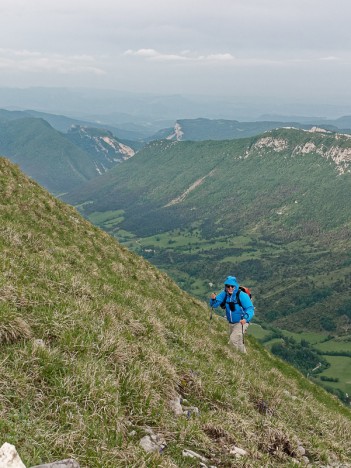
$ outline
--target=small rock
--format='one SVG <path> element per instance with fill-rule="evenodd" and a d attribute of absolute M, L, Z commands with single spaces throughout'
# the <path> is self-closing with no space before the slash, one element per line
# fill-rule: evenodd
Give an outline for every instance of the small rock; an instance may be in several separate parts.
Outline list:
<path fill-rule="evenodd" d="M 247 455 L 247 452 L 245 450 L 235 446 L 233 446 L 230 450 L 230 452 L 228 452 L 232 455 L 235 455 L 236 458 L 241 458 L 243 456 Z"/>
<path fill-rule="evenodd" d="M 184 449 L 182 453 L 183 457 L 197 458 L 198 459 L 205 463 L 207 462 L 207 459 L 201 455 L 191 450 L 187 449 Z"/>
<path fill-rule="evenodd" d="M 145 429 L 149 435 L 145 436 L 140 440 L 139 444 L 143 447 L 145 451 L 150 452 L 156 451 L 161 452 L 167 447 L 166 441 L 165 441 L 164 437 L 160 434 L 155 434 L 151 428 L 150 427 L 146 427 Z"/>
<path fill-rule="evenodd" d="M 30 468 L 79 468 L 79 465 L 75 460 L 71 459 L 64 459 L 66 460 L 56 461 L 51 463 L 39 465 Z"/>
<path fill-rule="evenodd" d="M 299 458 L 304 456 L 306 452 L 305 448 L 301 445 L 299 445 L 297 449 L 297 457 Z"/>
<path fill-rule="evenodd" d="M 3 468 L 26 468 L 16 450 L 15 446 L 12 445 L 6 442 L 0 447 L 0 467 Z"/>
<path fill-rule="evenodd" d="M 159 451 L 160 448 L 158 444 L 152 440 L 150 436 L 144 436 L 140 441 L 139 443 L 143 449 L 147 452 Z"/>
<path fill-rule="evenodd" d="M 180 396 L 178 395 L 172 400 L 170 402 L 171 409 L 173 410 L 175 415 L 182 415 L 183 413 L 183 409 L 181 403 L 182 401 Z"/>

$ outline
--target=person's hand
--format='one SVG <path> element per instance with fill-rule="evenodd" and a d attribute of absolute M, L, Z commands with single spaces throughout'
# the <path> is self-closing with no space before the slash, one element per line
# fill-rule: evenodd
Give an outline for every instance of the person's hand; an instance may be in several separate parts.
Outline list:
<path fill-rule="evenodd" d="M 216 294 L 214 293 L 211 294 L 211 299 L 214 299 L 212 300 L 216 299 Z"/>
<path fill-rule="evenodd" d="M 246 322 L 246 319 L 244 318 L 240 320 L 240 322 L 243 326 Z"/>

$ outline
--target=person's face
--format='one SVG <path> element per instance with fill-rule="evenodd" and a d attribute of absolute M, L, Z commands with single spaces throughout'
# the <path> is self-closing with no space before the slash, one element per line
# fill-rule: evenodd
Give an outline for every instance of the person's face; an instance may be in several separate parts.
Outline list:
<path fill-rule="evenodd" d="M 225 285 L 226 289 L 229 294 L 232 294 L 235 290 L 235 286 L 231 285 Z"/>

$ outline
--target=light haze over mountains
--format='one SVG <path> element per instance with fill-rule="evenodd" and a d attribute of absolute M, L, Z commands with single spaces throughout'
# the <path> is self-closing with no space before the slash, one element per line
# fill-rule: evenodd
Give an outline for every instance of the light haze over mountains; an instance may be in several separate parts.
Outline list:
<path fill-rule="evenodd" d="M 187 107 L 186 102 L 180 103 L 177 118 L 211 117 L 216 118 L 256 119 L 262 113 L 305 115 L 333 118 L 350 113 L 351 95 L 348 79 L 351 70 L 349 21 L 351 6 L 347 0 L 318 0 L 288 2 L 249 0 L 220 0 L 216 2 L 209 0 L 186 2 L 132 0 L 128 2 L 105 0 L 46 1 L 42 0 L 2 0 L 0 8 L 1 47 L 0 52 L 0 87 L 22 88 L 35 87 L 85 88 L 165 96 L 198 96 L 202 104 L 207 97 L 207 108 L 216 97 L 216 114 L 203 112 L 194 105 L 198 115 L 183 114 Z M 227 104 L 236 114 L 228 115 Z"/>

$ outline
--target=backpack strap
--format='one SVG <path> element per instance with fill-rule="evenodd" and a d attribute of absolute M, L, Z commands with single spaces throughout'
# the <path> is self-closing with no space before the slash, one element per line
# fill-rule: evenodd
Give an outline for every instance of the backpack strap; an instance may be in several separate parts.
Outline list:
<path fill-rule="evenodd" d="M 240 307 L 242 308 L 242 304 L 240 298 L 240 293 L 241 291 L 240 286 L 236 294 L 236 300 Z"/>
<path fill-rule="evenodd" d="M 243 290 L 239 287 L 238 291 L 236 293 L 236 301 L 242 309 L 242 304 L 240 298 L 240 292 Z M 228 297 L 227 292 L 223 300 L 220 305 L 221 308 L 225 310 L 227 298 L 227 295 Z"/>
<path fill-rule="evenodd" d="M 220 305 L 221 308 L 223 309 L 227 308 L 226 307 L 227 293 L 226 293 L 224 298 Z"/>

